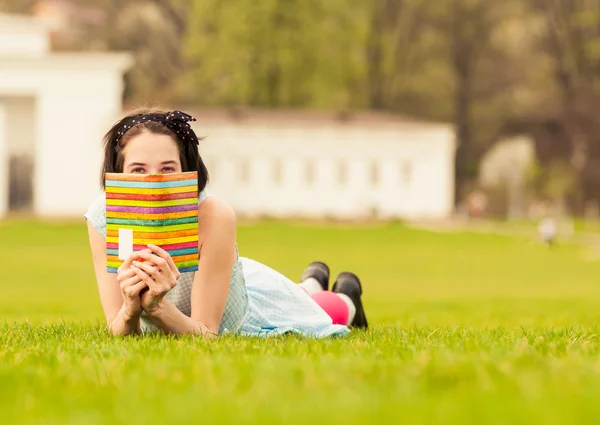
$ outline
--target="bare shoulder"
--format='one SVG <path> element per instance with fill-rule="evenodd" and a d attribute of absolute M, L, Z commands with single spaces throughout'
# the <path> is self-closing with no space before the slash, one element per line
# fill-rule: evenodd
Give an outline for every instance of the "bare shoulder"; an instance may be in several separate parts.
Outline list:
<path fill-rule="evenodd" d="M 199 228 L 200 232 L 200 237 L 205 237 L 217 230 L 221 233 L 229 233 L 235 235 L 236 219 L 235 213 L 232 207 L 224 200 L 214 196 L 211 196 L 200 203 L 198 213 Z"/>
<path fill-rule="evenodd" d="M 198 211 L 199 220 L 206 220 L 221 219 L 223 223 L 233 221 L 234 224 L 236 219 L 234 209 L 224 200 L 215 196 L 210 196 L 200 203 Z"/>

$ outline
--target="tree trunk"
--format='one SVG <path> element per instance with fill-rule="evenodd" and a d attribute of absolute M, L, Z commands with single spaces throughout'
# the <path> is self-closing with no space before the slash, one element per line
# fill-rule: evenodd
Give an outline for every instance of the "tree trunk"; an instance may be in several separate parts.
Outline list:
<path fill-rule="evenodd" d="M 455 97 L 455 122 L 457 133 L 457 142 L 455 172 L 455 199 L 457 203 L 466 195 L 463 190 L 470 177 L 469 172 L 472 148 L 471 121 L 471 105 L 472 101 L 471 84 L 471 72 L 467 63 L 462 63 L 456 68 L 457 76 L 457 85 Z"/>
<path fill-rule="evenodd" d="M 465 196 L 464 189 L 469 180 L 473 145 L 471 128 L 471 110 L 473 98 L 472 90 L 473 68 L 473 42 L 464 32 L 462 22 L 464 18 L 462 9 L 456 1 L 453 9 L 454 15 L 452 29 L 452 51 L 453 59 L 452 63 L 456 79 L 455 104 L 455 119 L 457 146 L 455 160 L 455 202 L 459 204 Z"/>
<path fill-rule="evenodd" d="M 272 51 L 268 52 L 270 59 L 266 77 L 266 88 L 267 106 L 275 108 L 279 107 L 281 103 L 281 95 L 282 73 L 279 52 L 281 48 L 278 42 L 280 37 L 285 23 L 284 10 L 285 6 L 283 1 L 279 0 L 276 4 L 272 17 L 272 24 L 271 41 Z"/>
<path fill-rule="evenodd" d="M 373 3 L 367 47 L 367 72 L 368 104 L 371 109 L 383 109 L 385 105 L 384 99 L 383 86 L 384 75 L 383 66 L 384 55 L 383 46 L 384 21 L 383 16 L 385 9 L 384 0 L 376 0 Z"/>

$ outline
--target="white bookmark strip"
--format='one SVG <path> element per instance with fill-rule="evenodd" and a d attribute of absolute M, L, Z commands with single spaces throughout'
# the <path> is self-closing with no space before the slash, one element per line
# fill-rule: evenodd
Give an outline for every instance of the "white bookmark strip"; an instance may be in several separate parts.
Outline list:
<path fill-rule="evenodd" d="M 118 233 L 118 258 L 121 260 L 126 260 L 133 252 L 133 230 L 127 229 L 119 228 Z"/>

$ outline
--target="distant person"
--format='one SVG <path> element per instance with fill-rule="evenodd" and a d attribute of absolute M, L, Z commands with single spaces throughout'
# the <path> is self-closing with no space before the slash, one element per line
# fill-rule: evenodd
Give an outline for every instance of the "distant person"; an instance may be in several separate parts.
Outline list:
<path fill-rule="evenodd" d="M 169 253 L 151 244 L 147 249 L 133 253 L 118 269 L 117 273 L 108 273 L 106 265 L 106 205 L 104 192 L 93 202 L 85 215 L 88 223 L 89 238 L 102 307 L 112 333 L 118 335 L 155 331 L 166 333 L 212 336 L 227 333 L 262 336 L 275 335 L 290 332 L 317 338 L 348 334 L 350 327 L 367 328 L 367 321 L 361 300 L 362 288 L 358 276 L 349 272 L 340 273 L 329 292 L 330 268 L 323 262 L 310 263 L 302 275 L 301 283 L 297 284 L 265 265 L 238 255 L 236 240 L 236 219 L 231 207 L 223 200 L 205 193 L 208 172 L 198 151 L 198 138 L 189 124 L 194 118 L 179 111 L 142 110 L 128 115 L 115 124 L 104 137 L 104 156 L 101 184 L 105 190 L 105 173 L 163 174 L 190 171 L 198 171 L 198 213 L 199 263 L 197 272 L 179 273 Z"/>
<path fill-rule="evenodd" d="M 538 226 L 538 231 L 541 242 L 547 247 L 553 246 L 555 242 L 557 234 L 557 228 L 556 221 L 551 217 L 546 217 L 541 220 Z"/>
<path fill-rule="evenodd" d="M 477 190 L 469 194 L 467 198 L 467 208 L 468 214 L 470 218 L 480 218 L 484 216 L 487 205 L 487 198 L 484 192 L 479 190 Z"/>

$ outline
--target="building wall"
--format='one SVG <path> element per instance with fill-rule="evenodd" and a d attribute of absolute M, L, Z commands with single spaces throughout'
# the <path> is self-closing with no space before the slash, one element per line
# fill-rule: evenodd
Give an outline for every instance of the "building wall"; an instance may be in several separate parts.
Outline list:
<path fill-rule="evenodd" d="M 212 179 L 209 189 L 229 201 L 240 215 L 252 215 L 359 218 L 375 214 L 382 217 L 437 218 L 449 216 L 453 208 L 453 181 L 454 137 L 450 128 L 438 125 L 400 126 L 381 128 L 356 123 L 351 126 L 333 124 L 275 126 L 228 123 L 212 124 L 201 119 L 196 126 L 197 134 L 208 136 L 201 144 L 201 152 L 207 161 Z M 98 174 L 101 161 L 101 138 L 121 113 L 122 80 L 118 65 L 102 66 L 103 61 L 67 55 L 29 66 L 25 63 L 0 61 L 0 103 L 3 94 L 13 99 L 35 97 L 35 109 L 29 114 L 12 109 L 10 125 L 13 129 L 35 128 L 34 209 L 39 216 L 75 216 L 83 213 L 93 198 L 99 194 Z M 17 132 L 5 131 L 0 136 L 0 146 L 4 146 L 0 159 L 6 161 L 6 145 L 14 145 Z M 6 176 L 0 175 L 0 184 L 5 185 Z"/>
<path fill-rule="evenodd" d="M 35 127 L 35 140 L 34 211 L 41 216 L 83 215 L 90 202 L 99 192 L 99 169 L 101 162 L 101 140 L 105 132 L 121 113 L 121 98 L 123 89 L 122 72 L 129 62 L 129 57 L 114 55 L 89 55 L 61 54 L 45 58 L 4 60 L 0 59 L 0 104 L 3 94 L 6 98 L 35 97 L 35 112 L 26 115 L 10 113 L 18 122 L 10 121 L 11 128 Z M 0 146 L 4 146 L 2 156 L 6 156 L 6 146 L 14 145 L 15 132 L 4 131 L 0 136 Z M 0 178 L 5 185 L 6 172 L 2 171 Z M 6 109 L 11 103 L 4 102 Z"/>
<path fill-rule="evenodd" d="M 39 100 L 38 127 L 46 129 L 45 133 L 40 135 L 37 160 L 36 199 L 36 210 L 43 215 L 61 215 L 83 213 L 99 189 L 99 170 L 101 162 L 101 140 L 109 125 L 117 116 L 120 104 L 121 82 L 108 75 L 88 76 L 88 81 L 78 81 L 82 85 L 74 86 L 66 93 L 62 90 L 50 91 Z"/>
<path fill-rule="evenodd" d="M 453 190 L 454 137 L 449 128 L 436 125 L 392 130 L 338 126 L 271 128 L 267 126 L 238 125 L 234 124 L 215 126 L 200 122 L 196 132 L 208 136 L 201 144 L 201 152 L 207 163 L 211 176 L 210 191 L 224 197 L 240 215 L 266 215 L 284 217 L 294 216 L 356 218 L 369 216 L 374 213 L 381 217 L 416 218 L 439 218 L 449 216 L 453 209 Z"/>

